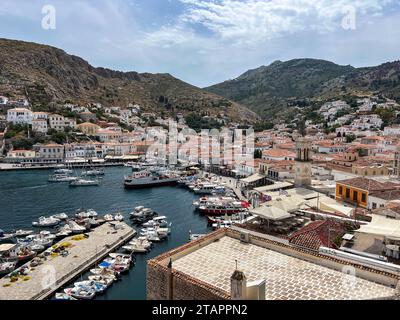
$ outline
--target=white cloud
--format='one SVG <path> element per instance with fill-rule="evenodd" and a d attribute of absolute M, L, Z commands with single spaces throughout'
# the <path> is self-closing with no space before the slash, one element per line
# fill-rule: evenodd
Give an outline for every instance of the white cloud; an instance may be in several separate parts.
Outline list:
<path fill-rule="evenodd" d="M 394 0 L 213 0 L 179 0 L 187 6 L 185 13 L 180 17 L 180 21 L 189 25 L 194 25 L 198 24 L 208 29 L 218 38 L 241 45 L 258 44 L 263 41 L 267 41 L 274 38 L 307 30 L 322 32 L 332 31 L 341 27 L 341 22 L 347 13 L 346 8 L 350 7 L 354 8 L 358 16 L 364 16 L 368 14 L 379 14 L 385 6 L 391 4 Z"/>

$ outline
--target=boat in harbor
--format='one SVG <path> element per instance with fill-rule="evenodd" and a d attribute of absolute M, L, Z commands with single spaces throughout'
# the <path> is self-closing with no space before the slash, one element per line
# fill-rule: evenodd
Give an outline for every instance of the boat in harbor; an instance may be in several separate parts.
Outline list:
<path fill-rule="evenodd" d="M 54 300 L 68 300 L 66 301 L 73 300 L 77 300 L 77 299 L 73 297 L 69 294 L 63 293 L 56 293 L 54 297 Z"/>
<path fill-rule="evenodd" d="M 35 257 L 36 256 L 36 252 L 32 250 L 27 246 L 23 246 L 15 245 L 16 246 L 0 254 L 0 260 L 6 262 L 25 262 L 23 261 L 29 260 Z"/>
<path fill-rule="evenodd" d="M 98 186 L 100 185 L 100 181 L 98 179 L 92 180 L 81 178 L 79 178 L 75 180 L 70 182 L 69 185 L 71 187 L 81 187 L 94 186 Z"/>
<path fill-rule="evenodd" d="M 67 175 L 69 174 L 53 174 L 55 175 L 50 175 L 48 179 L 49 182 L 72 182 L 77 180 L 78 178 L 73 176 Z"/>
<path fill-rule="evenodd" d="M 33 222 L 32 225 L 36 227 L 53 227 L 58 225 L 59 223 L 60 225 L 61 220 L 53 217 L 43 217 L 43 216 L 39 218 L 37 222 Z"/>
<path fill-rule="evenodd" d="M 201 214 L 208 215 L 219 215 L 217 216 L 226 215 L 230 215 L 239 213 L 247 210 L 249 206 L 248 202 L 242 201 L 210 201 L 205 204 L 201 205 L 200 205 L 198 209 Z"/>
<path fill-rule="evenodd" d="M 114 221 L 114 216 L 110 214 L 106 214 L 104 217 L 104 219 L 107 223 L 108 222 Z"/>
<path fill-rule="evenodd" d="M 13 239 L 15 235 L 16 234 L 7 234 L 2 230 L 0 228 L 0 242 L 6 242 Z"/>
<path fill-rule="evenodd" d="M 148 237 L 140 237 L 136 238 L 128 243 L 128 245 L 121 247 L 126 251 L 132 253 L 146 253 L 151 250 L 152 244 L 147 238 Z"/>
<path fill-rule="evenodd" d="M 124 216 L 120 213 L 119 213 L 115 215 L 114 216 L 114 220 L 117 221 L 122 221 L 124 220 Z"/>
<path fill-rule="evenodd" d="M 68 222 L 68 225 L 70 229 L 73 234 L 78 234 L 82 233 L 86 231 L 86 229 L 85 227 L 80 225 L 76 222 L 72 220 Z"/>
<path fill-rule="evenodd" d="M 16 261 L 12 262 L 0 262 L 0 276 L 3 276 L 10 273 L 15 270 L 17 263 Z"/>
<path fill-rule="evenodd" d="M 33 234 L 35 232 L 32 230 L 25 230 L 19 229 L 21 230 L 16 230 L 14 234 L 17 238 L 21 237 L 25 237 Z"/>
<path fill-rule="evenodd" d="M 214 184 L 201 184 L 199 185 L 198 185 L 191 190 L 193 190 L 195 194 L 212 194 L 213 192 L 218 186 Z"/>
<path fill-rule="evenodd" d="M 140 224 L 144 223 L 149 220 L 153 218 L 156 214 L 152 209 L 143 207 L 144 206 L 139 206 L 135 208 L 133 212 L 130 213 L 130 218 L 134 223 L 139 225 Z"/>
<path fill-rule="evenodd" d="M 112 275 L 104 275 L 106 276 L 100 275 L 90 275 L 88 278 L 89 280 L 97 282 L 107 286 L 107 288 L 111 286 L 117 279 L 116 276 Z"/>
<path fill-rule="evenodd" d="M 97 169 L 91 168 L 93 169 L 90 169 L 82 171 L 81 175 L 84 176 L 101 176 L 105 175 L 105 173 L 104 169 Z"/>
<path fill-rule="evenodd" d="M 78 287 L 73 287 L 75 288 L 70 288 L 64 289 L 64 292 L 68 295 L 72 296 L 73 298 L 87 300 L 93 299 L 96 293 L 92 288 L 90 288 L 84 287 L 86 288 Z"/>
<path fill-rule="evenodd" d="M 125 188 L 130 189 L 146 188 L 155 187 L 176 185 L 180 177 L 171 173 L 152 172 L 145 170 L 146 171 L 141 171 L 133 174 L 129 176 L 125 176 L 124 183 Z"/>
<path fill-rule="evenodd" d="M 51 217 L 61 220 L 66 220 L 68 219 L 68 215 L 65 213 L 59 213 L 61 214 L 56 214 L 51 216 Z"/>
<path fill-rule="evenodd" d="M 98 213 L 94 210 L 93 209 L 85 210 L 80 209 L 76 214 L 75 213 L 76 218 L 81 219 L 94 218 L 98 216 Z"/>
<path fill-rule="evenodd" d="M 97 282 L 90 280 L 84 280 L 86 281 L 75 282 L 74 285 L 76 287 L 85 289 L 94 290 L 96 294 L 97 293 L 104 293 L 107 288 L 107 286 L 98 282 Z"/>
<path fill-rule="evenodd" d="M 59 168 L 54 170 L 54 174 L 66 174 L 64 175 L 72 174 L 73 172 L 73 170 L 68 168 Z"/>

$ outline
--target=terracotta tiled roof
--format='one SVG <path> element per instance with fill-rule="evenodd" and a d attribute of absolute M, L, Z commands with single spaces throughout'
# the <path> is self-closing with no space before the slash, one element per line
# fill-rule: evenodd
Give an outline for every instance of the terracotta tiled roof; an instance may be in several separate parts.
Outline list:
<path fill-rule="evenodd" d="M 287 150 L 283 149 L 269 149 L 271 150 L 267 150 L 263 151 L 263 155 L 271 157 L 294 157 L 297 155 L 293 152 L 291 152 Z"/>
<path fill-rule="evenodd" d="M 289 237 L 289 242 L 292 244 L 308 248 L 315 250 L 318 250 L 320 246 L 323 246 L 333 248 L 337 248 L 336 244 L 333 241 L 336 237 L 344 232 L 344 228 L 342 224 L 329 220 L 323 220 L 321 221 L 316 221 L 311 223 L 294 233 Z"/>
<path fill-rule="evenodd" d="M 381 183 L 375 180 L 362 177 L 359 177 L 355 178 L 338 181 L 337 183 L 346 185 L 352 187 L 364 190 L 371 192 L 376 191 L 391 190 L 395 190 L 396 186 L 400 186 L 393 183 L 388 182 L 384 183 Z"/>
<path fill-rule="evenodd" d="M 392 201 L 390 200 L 399 200 L 400 198 L 400 190 L 389 190 L 387 191 L 379 191 L 373 192 L 369 195 L 376 197 L 380 199 Z"/>

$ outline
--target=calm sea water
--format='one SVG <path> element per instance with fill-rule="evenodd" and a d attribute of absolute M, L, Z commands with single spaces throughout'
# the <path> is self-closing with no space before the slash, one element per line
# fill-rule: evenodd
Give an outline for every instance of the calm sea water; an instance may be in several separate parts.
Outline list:
<path fill-rule="evenodd" d="M 204 233 L 208 232 L 206 219 L 193 212 L 192 201 L 198 197 L 186 189 L 175 187 L 167 187 L 137 190 L 125 190 L 123 186 L 123 176 L 129 173 L 131 169 L 124 167 L 107 168 L 101 186 L 95 187 L 70 188 L 67 184 L 54 184 L 46 182 L 51 171 L 46 170 L 30 171 L 0 172 L 0 228 L 6 231 L 23 228 L 32 229 L 31 223 L 41 216 L 47 216 L 57 213 L 64 212 L 71 215 L 79 208 L 94 208 L 100 215 L 122 211 L 126 217 L 125 221 L 130 224 L 128 217 L 133 208 L 140 205 L 146 206 L 167 217 L 172 224 L 172 233 L 168 240 L 161 243 L 156 244 L 151 252 L 145 255 L 137 255 L 136 265 L 122 280 L 114 284 L 104 295 L 100 295 L 95 299 L 146 299 L 146 260 L 188 242 L 189 230 L 195 233 Z"/>

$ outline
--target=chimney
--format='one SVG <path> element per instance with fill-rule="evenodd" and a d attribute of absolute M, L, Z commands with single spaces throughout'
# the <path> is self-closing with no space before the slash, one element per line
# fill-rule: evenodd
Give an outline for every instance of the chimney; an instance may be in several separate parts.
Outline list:
<path fill-rule="evenodd" d="M 231 281 L 231 299 L 234 300 L 246 300 L 247 292 L 247 282 L 246 277 L 242 271 L 236 270 L 235 270 L 230 279 Z"/>
<path fill-rule="evenodd" d="M 170 259 L 170 260 L 167 267 L 168 267 L 167 278 L 167 300 L 173 300 L 173 281 L 172 264 L 172 259 Z"/>

